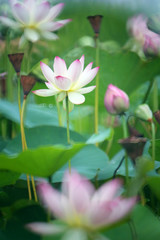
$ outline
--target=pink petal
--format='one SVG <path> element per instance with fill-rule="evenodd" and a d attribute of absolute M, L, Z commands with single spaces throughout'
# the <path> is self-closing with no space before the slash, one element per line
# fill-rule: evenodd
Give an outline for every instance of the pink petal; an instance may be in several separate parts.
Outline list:
<path fill-rule="evenodd" d="M 85 97 L 81 94 L 77 92 L 70 92 L 68 93 L 69 101 L 72 102 L 74 104 L 81 104 L 85 102 Z"/>
<path fill-rule="evenodd" d="M 94 62 L 92 62 L 88 64 L 84 70 L 84 72 L 89 72 L 87 71 L 91 70 L 93 63 Z"/>
<path fill-rule="evenodd" d="M 53 64 L 54 71 L 56 76 L 61 75 L 61 76 L 65 76 L 65 75 L 67 71 L 67 69 L 66 64 L 64 60 L 57 56 L 56 56 L 54 60 L 54 66 Z"/>
<path fill-rule="evenodd" d="M 79 79 L 76 85 L 75 86 L 76 89 L 80 88 L 86 85 L 92 81 L 96 75 L 99 69 L 99 67 L 95 67 L 97 68 L 93 68 L 92 70 L 86 72 L 82 72 L 82 74 L 81 74 Z"/>
<path fill-rule="evenodd" d="M 62 187 L 62 191 L 66 196 L 68 198 L 73 210 L 74 213 L 74 209 L 77 213 L 85 213 L 87 212 L 90 205 L 90 201 L 92 194 L 93 196 L 94 189 L 93 185 L 85 178 L 81 176 L 77 173 L 72 171 L 72 173 L 67 173 L 65 174 L 63 183 Z"/>
<path fill-rule="evenodd" d="M 29 14 L 28 10 L 25 5 L 20 3 L 17 3 L 13 5 L 13 13 L 15 17 L 16 18 L 23 23 L 29 23 Z"/>
<path fill-rule="evenodd" d="M 53 84 L 49 82 L 45 82 L 45 85 L 51 90 L 55 90 L 53 91 L 58 92 L 58 90 L 55 86 L 54 84 L 53 86 Z"/>
<path fill-rule="evenodd" d="M 49 66 L 42 62 L 40 62 L 40 66 L 43 74 L 46 79 L 51 83 L 54 84 L 54 80 L 55 74 L 54 73 Z"/>
<path fill-rule="evenodd" d="M 66 229 L 63 226 L 51 224 L 51 223 L 35 222 L 33 223 L 27 224 L 26 227 L 28 229 L 35 233 L 42 235 L 47 235 L 58 234 L 64 231 Z"/>
<path fill-rule="evenodd" d="M 52 213 L 54 215 L 61 219 L 63 219 L 65 218 L 65 214 L 62 203 L 64 202 L 67 203 L 66 201 L 67 201 L 65 197 L 52 187 L 50 184 L 46 183 L 42 183 L 38 185 L 38 192 L 40 197 L 42 201 L 46 206 Z"/>
<path fill-rule="evenodd" d="M 72 81 L 73 82 L 77 80 L 78 80 L 78 78 L 80 74 L 82 69 L 82 65 L 79 59 L 78 59 L 73 62 L 71 64 L 68 69 L 67 75 Z"/>
<path fill-rule="evenodd" d="M 46 18 L 49 12 L 50 8 L 50 3 L 46 1 L 45 2 L 41 2 L 43 3 L 37 5 L 34 18 L 35 22 L 39 22 L 43 20 L 45 18 Z"/>
<path fill-rule="evenodd" d="M 60 76 L 56 76 L 58 77 L 55 77 L 55 85 L 60 89 L 66 91 L 70 89 L 71 84 L 71 80 L 65 77 Z"/>
<path fill-rule="evenodd" d="M 92 91 L 97 87 L 95 86 L 89 86 L 91 87 L 82 88 L 76 91 L 79 93 L 84 94 L 88 93 Z"/>
<path fill-rule="evenodd" d="M 42 24 L 41 23 L 40 28 L 41 30 L 50 31 L 55 31 L 64 25 L 57 22 L 46 22 Z"/>
<path fill-rule="evenodd" d="M 49 89 L 41 89 L 33 91 L 32 90 L 33 93 L 39 96 L 45 97 L 52 96 L 57 94 L 57 91 L 56 91 Z"/>
<path fill-rule="evenodd" d="M 53 19 L 57 17 L 63 8 L 64 7 L 64 3 L 60 3 L 51 8 L 47 17 L 47 21 L 51 21 Z"/>
<path fill-rule="evenodd" d="M 59 23 L 63 25 L 63 26 L 68 23 L 72 21 L 72 19 L 66 19 L 64 20 L 60 20 L 56 22 Z"/>

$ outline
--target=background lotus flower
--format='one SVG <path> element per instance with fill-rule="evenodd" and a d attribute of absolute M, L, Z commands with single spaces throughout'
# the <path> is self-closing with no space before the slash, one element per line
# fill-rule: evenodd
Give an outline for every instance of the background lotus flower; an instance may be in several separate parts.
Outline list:
<path fill-rule="evenodd" d="M 153 117 L 152 111 L 151 110 L 147 104 L 142 104 L 138 106 L 135 112 L 135 115 L 142 120 L 151 122 Z"/>
<path fill-rule="evenodd" d="M 105 95 L 104 103 L 107 110 L 110 114 L 121 114 L 125 112 L 129 107 L 129 99 L 127 94 L 123 91 L 117 87 L 111 84 L 109 84 Z"/>
<path fill-rule="evenodd" d="M 52 33 L 52 31 L 56 31 L 70 21 L 70 19 L 63 20 L 54 22 L 56 21 L 53 20 L 58 16 L 62 9 L 64 5 L 65 4 L 61 3 L 58 4 L 53 7 L 51 7 L 49 2 L 48 1 L 44 1 L 40 3 L 36 0 L 27 0 L 22 3 L 14 0 L 11 0 L 11 9 L 14 17 L 16 21 L 13 20 L 3 16 L 0 17 L 0 21 L 4 24 L 12 28 L 20 29 L 24 31 L 24 33 L 21 38 L 20 43 L 21 44 L 26 39 L 32 42 L 36 42 L 38 39 L 42 37 L 49 40 L 53 40 L 58 38 L 56 34 Z"/>
<path fill-rule="evenodd" d="M 158 54 L 160 49 L 160 35 L 150 30 L 147 25 L 148 18 L 142 15 L 139 15 L 129 19 L 127 23 L 127 27 L 132 36 L 139 42 L 143 49 L 145 53 L 147 53 Z"/>
<path fill-rule="evenodd" d="M 82 95 L 93 91 L 96 86 L 91 86 L 84 88 L 82 88 L 93 80 L 93 79 L 96 75 L 98 71 L 99 67 L 98 67 L 91 69 L 93 64 L 92 62 L 88 64 L 86 68 L 84 70 L 84 55 L 79 59 L 78 59 L 71 63 L 71 64 L 68 69 L 67 69 L 65 61 L 59 57 L 55 57 L 53 66 L 54 70 L 54 73 L 49 66 L 42 62 L 40 63 L 41 69 L 44 75 L 48 82 L 45 83 L 48 88 L 49 89 L 43 89 L 37 90 L 33 92 L 37 95 L 45 97 L 55 95 L 59 94 L 57 100 L 60 101 L 64 100 L 67 95 L 69 100 L 69 101 L 74 104 L 81 104 L 85 101 L 85 97 Z"/>
<path fill-rule="evenodd" d="M 118 221 L 128 215 L 131 210 L 136 202 L 136 198 L 134 197 L 126 199 L 116 195 L 121 187 L 121 181 L 117 179 L 110 181 L 102 186 L 96 191 L 91 183 L 85 178 L 81 176 L 77 173 L 72 171 L 72 174 L 66 173 L 62 185 L 62 193 L 61 193 L 54 189 L 47 183 L 43 183 L 39 184 L 38 188 L 38 192 L 41 199 L 54 216 L 63 221 L 69 227 L 74 228 L 78 228 L 83 229 L 89 231 L 97 231 L 102 228 L 110 225 Z M 49 223 L 32 223 L 27 225 L 28 228 L 35 232 L 42 234 L 54 234 L 59 230 L 56 226 Z"/>

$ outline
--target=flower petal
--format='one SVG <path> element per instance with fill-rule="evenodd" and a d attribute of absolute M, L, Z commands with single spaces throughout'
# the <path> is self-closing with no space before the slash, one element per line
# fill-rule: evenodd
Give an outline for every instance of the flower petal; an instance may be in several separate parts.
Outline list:
<path fill-rule="evenodd" d="M 96 75 L 99 69 L 99 67 L 97 67 L 91 70 L 86 72 L 82 72 L 82 74 L 81 74 L 79 79 L 77 83 L 74 87 L 74 89 L 78 89 L 86 85 L 92 81 Z"/>
<path fill-rule="evenodd" d="M 13 20 L 6 17 L 1 16 L 0 19 L 0 20 L 4 25 L 14 28 L 19 28 L 20 26 L 20 24 L 14 21 Z"/>
<path fill-rule="evenodd" d="M 67 205 L 67 199 L 61 194 L 50 185 L 51 184 L 45 183 L 42 183 L 37 186 L 38 191 L 39 195 L 41 199 L 47 207 L 53 214 L 54 215 L 61 219 L 64 219 L 65 217 L 65 212 L 63 208 L 63 204 Z"/>
<path fill-rule="evenodd" d="M 39 33 L 32 29 L 28 28 L 27 27 L 24 31 L 24 34 L 27 39 L 32 42 L 34 42 L 38 41 L 39 37 L 40 37 L 39 34 Z"/>
<path fill-rule="evenodd" d="M 26 227 L 28 229 L 35 233 L 37 233 L 41 235 L 47 235 L 58 234 L 64 231 L 65 229 L 65 227 L 61 225 L 56 225 L 49 223 L 38 222 L 34 222 L 34 223 L 27 224 Z"/>
<path fill-rule="evenodd" d="M 55 95 L 59 92 L 55 92 L 54 90 L 48 89 L 41 89 L 33 91 L 32 90 L 33 93 L 39 96 L 46 97 Z"/>
<path fill-rule="evenodd" d="M 54 79 L 55 75 L 51 68 L 49 66 L 42 62 L 40 62 L 40 66 L 43 74 L 44 76 L 51 84 L 55 84 L 55 83 Z"/>
<path fill-rule="evenodd" d="M 68 69 L 67 75 L 69 79 L 70 78 L 72 81 L 72 82 L 76 82 L 74 81 L 78 80 L 78 78 L 80 74 L 82 69 L 82 65 L 79 59 L 78 59 L 73 62 L 71 64 Z"/>
<path fill-rule="evenodd" d="M 92 194 L 93 196 L 94 189 L 93 185 L 85 178 L 81 176 L 77 173 L 73 171 L 72 172 L 71 174 L 67 172 L 64 177 L 64 180 L 62 186 L 62 191 L 66 196 L 68 198 L 71 205 L 74 210 L 78 213 L 86 213 L 90 205 L 90 201 Z"/>
<path fill-rule="evenodd" d="M 58 93 L 58 90 L 53 84 L 49 82 L 45 82 L 45 85 L 51 90 L 55 91 L 56 92 L 57 91 Z"/>
<path fill-rule="evenodd" d="M 91 70 L 93 63 L 94 62 L 92 62 L 88 64 L 84 70 L 84 72 L 89 72 L 87 71 Z"/>
<path fill-rule="evenodd" d="M 57 40 L 58 38 L 58 36 L 54 33 L 47 31 L 42 31 L 41 34 L 42 37 L 48 40 Z"/>
<path fill-rule="evenodd" d="M 60 92 L 59 95 L 58 95 L 56 100 L 59 102 L 63 101 L 64 100 L 66 96 L 66 92 Z"/>
<path fill-rule="evenodd" d="M 42 30 L 49 31 L 55 31 L 64 25 L 57 22 L 44 22 L 46 23 L 42 23 L 40 26 L 41 31 Z"/>
<path fill-rule="evenodd" d="M 46 18 L 49 12 L 50 8 L 50 3 L 46 1 L 45 2 L 41 2 L 43 3 L 37 5 L 35 13 L 34 20 L 35 22 L 39 22 Z"/>
<path fill-rule="evenodd" d="M 62 75 L 60 76 L 65 76 L 65 75 L 67 71 L 67 69 L 66 64 L 64 60 L 57 56 L 56 56 L 54 60 L 54 65 L 53 66 L 56 77 L 57 76 Z"/>
<path fill-rule="evenodd" d="M 70 92 L 68 93 L 69 101 L 72 102 L 74 104 L 81 104 L 85 102 L 85 97 L 81 94 L 77 92 Z"/>
<path fill-rule="evenodd" d="M 56 5 L 51 8 L 48 15 L 46 20 L 49 21 L 50 21 L 57 17 L 63 8 L 64 7 L 64 3 L 60 3 Z"/>
<path fill-rule="evenodd" d="M 64 19 L 66 20 L 60 20 L 56 22 L 63 25 L 63 26 L 68 23 L 72 21 L 72 19 Z"/>
<path fill-rule="evenodd" d="M 92 91 L 97 87 L 95 86 L 89 86 L 91 87 L 82 88 L 76 91 L 79 93 L 84 94 L 88 93 Z"/>
<path fill-rule="evenodd" d="M 58 88 L 65 91 L 69 90 L 71 85 L 71 80 L 65 77 L 60 76 L 56 76 L 58 77 L 55 77 L 55 83 Z"/>
<path fill-rule="evenodd" d="M 17 3 L 13 5 L 12 10 L 13 14 L 15 17 L 17 19 L 21 22 L 27 24 L 25 23 L 29 23 L 29 12 L 25 5 L 21 3 Z"/>
<path fill-rule="evenodd" d="M 83 56 L 79 59 L 80 61 L 82 66 L 82 70 L 80 71 L 83 71 L 84 67 L 84 55 L 81 55 Z"/>

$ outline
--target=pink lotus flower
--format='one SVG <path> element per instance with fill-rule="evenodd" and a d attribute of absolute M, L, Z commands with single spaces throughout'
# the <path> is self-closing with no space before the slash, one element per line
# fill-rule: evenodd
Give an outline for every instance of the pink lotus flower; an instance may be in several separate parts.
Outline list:
<path fill-rule="evenodd" d="M 108 182 L 102 186 L 96 191 L 91 183 L 85 178 L 81 176 L 77 173 L 72 171 L 72 174 L 67 173 L 65 174 L 63 183 L 62 184 L 62 193 L 61 193 L 54 189 L 47 183 L 43 183 L 39 184 L 38 188 L 38 192 L 42 201 L 45 205 L 55 217 L 59 219 L 65 223 L 65 228 L 62 224 L 57 226 L 55 222 L 54 224 L 48 223 L 32 223 L 27 225 L 27 227 L 34 232 L 41 234 L 54 234 L 66 230 L 66 227 L 86 230 L 87 231 L 97 231 L 104 227 L 109 226 L 127 216 L 135 204 L 137 199 L 134 197 L 126 199 L 119 196 L 117 194 L 121 186 L 121 181 L 118 179 L 113 180 Z"/>
<path fill-rule="evenodd" d="M 107 110 L 110 114 L 121 114 L 128 110 L 129 106 L 129 99 L 126 93 L 117 87 L 111 84 L 109 84 L 105 95 L 104 103 Z"/>
<path fill-rule="evenodd" d="M 38 40 L 42 37 L 42 38 L 50 40 L 53 40 L 58 38 L 56 34 L 52 33 L 52 31 L 56 31 L 70 21 L 70 19 L 58 21 L 55 22 L 54 19 L 58 16 L 62 9 L 64 5 L 63 3 L 60 3 L 54 6 L 55 7 L 50 7 L 50 3 L 48 1 L 44 1 L 40 3 L 39 2 L 38 0 L 26 0 L 22 3 L 15 0 L 11 0 L 11 9 L 14 17 L 16 21 L 13 20 L 3 16 L 0 17 L 0 21 L 4 24 L 12 28 L 19 29 L 20 29 L 25 32 L 24 33 L 21 38 L 20 43 L 21 44 L 26 39 L 32 42 L 36 42 Z"/>
<path fill-rule="evenodd" d="M 68 69 L 67 69 L 65 61 L 59 57 L 55 57 L 53 66 L 54 70 L 54 71 L 50 70 L 52 69 L 44 63 L 42 62 L 40 63 L 41 69 L 43 73 L 48 82 L 45 83 L 48 88 L 49 89 L 43 89 L 37 90 L 33 92 L 37 95 L 45 97 L 55 95 L 59 94 L 57 100 L 60 101 L 64 100 L 68 95 L 68 97 L 70 102 L 74 104 L 81 104 L 85 101 L 85 97 L 82 95 L 93 91 L 96 86 L 91 86 L 83 88 L 86 85 L 91 82 L 96 75 L 98 71 L 99 67 L 98 67 L 91 69 L 93 64 L 92 62 L 88 64 L 86 68 L 84 70 L 84 55 L 79 59 L 78 59 L 71 63 L 71 64 Z"/>
<path fill-rule="evenodd" d="M 137 15 L 139 16 L 135 16 L 129 19 L 127 23 L 127 27 L 131 34 L 140 44 L 143 48 L 144 52 L 158 54 L 160 47 L 160 35 L 148 29 L 147 22 L 148 21 L 147 17 L 146 17 L 142 15 Z"/>

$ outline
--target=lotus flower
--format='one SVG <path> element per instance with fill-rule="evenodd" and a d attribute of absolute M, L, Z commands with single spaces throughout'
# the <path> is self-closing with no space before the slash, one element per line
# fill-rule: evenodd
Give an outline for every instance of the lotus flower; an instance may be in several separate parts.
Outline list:
<path fill-rule="evenodd" d="M 38 188 L 38 192 L 42 201 L 54 216 L 66 224 L 64 225 L 59 225 L 48 223 L 32 223 L 27 225 L 27 228 L 35 232 L 43 235 L 48 234 L 55 234 L 60 232 L 66 230 L 65 228 L 77 229 L 82 229 L 88 231 L 98 231 L 102 228 L 110 225 L 118 221 L 127 216 L 135 204 L 136 202 L 136 197 L 126 199 L 119 196 L 117 194 L 120 189 L 121 185 L 121 181 L 117 179 L 107 182 L 96 191 L 91 183 L 85 178 L 81 176 L 76 172 L 72 171 L 71 175 L 67 172 L 64 177 L 64 180 L 62 184 L 62 193 L 61 193 L 54 189 L 47 183 L 43 183 L 39 184 Z"/>
<path fill-rule="evenodd" d="M 132 17 L 132 18 L 128 20 L 127 27 L 133 37 L 139 42 L 143 49 L 146 53 L 158 54 L 160 47 L 160 35 L 148 29 L 147 22 L 148 21 L 147 17 L 146 17 L 142 15 L 137 15 L 139 16 Z"/>
<path fill-rule="evenodd" d="M 128 110 L 129 106 L 129 99 L 126 93 L 117 87 L 111 84 L 109 84 L 105 95 L 104 103 L 107 110 L 110 114 L 121 114 Z"/>
<path fill-rule="evenodd" d="M 67 69 L 65 61 L 59 57 L 55 57 L 53 66 L 54 70 L 54 71 L 50 70 L 52 69 L 44 63 L 42 61 L 40 64 L 43 74 L 47 80 L 45 83 L 48 88 L 49 89 L 42 89 L 34 91 L 32 92 L 37 95 L 45 97 L 55 95 L 59 94 L 57 100 L 60 101 L 64 100 L 67 95 L 69 100 L 69 101 L 74 104 L 81 104 L 85 101 L 85 97 L 82 95 L 91 92 L 97 86 L 91 86 L 83 88 L 86 85 L 91 82 L 96 75 L 98 71 L 99 67 L 98 67 L 91 69 L 93 64 L 92 62 L 88 64 L 86 68 L 84 70 L 84 55 L 79 59 L 78 59 L 71 63 L 71 64 L 68 69 Z"/>
<path fill-rule="evenodd" d="M 52 33 L 52 31 L 56 31 L 70 21 L 69 19 L 65 20 L 57 21 L 55 23 L 54 19 L 58 16 L 62 9 L 64 5 L 63 3 L 60 3 L 54 6 L 55 7 L 50 7 L 50 3 L 48 1 L 44 1 L 40 3 L 39 2 L 38 0 L 26 0 L 22 3 L 15 0 L 11 0 L 11 9 L 14 17 L 16 21 L 13 20 L 3 16 L 0 17 L 0 21 L 4 24 L 12 28 L 19 29 L 20 29 L 25 32 L 24 33 L 21 38 L 20 43 L 21 44 L 26 39 L 32 42 L 35 42 L 41 38 L 41 37 L 49 40 L 53 40 L 58 38 L 56 34 Z"/>
<path fill-rule="evenodd" d="M 135 112 L 135 115 L 142 120 L 150 122 L 152 122 L 153 115 L 151 110 L 149 106 L 146 104 L 142 104 L 138 106 Z"/>

